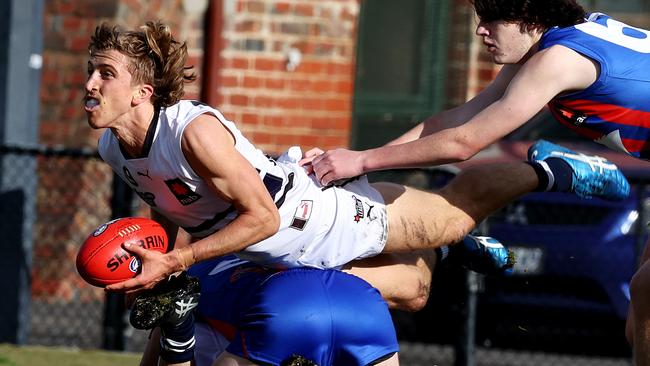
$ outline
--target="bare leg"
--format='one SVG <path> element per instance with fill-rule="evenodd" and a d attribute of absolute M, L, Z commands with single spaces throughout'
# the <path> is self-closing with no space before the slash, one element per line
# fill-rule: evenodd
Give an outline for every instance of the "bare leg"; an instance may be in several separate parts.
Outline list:
<path fill-rule="evenodd" d="M 229 353 L 228 352 L 224 352 L 216 359 L 212 366 L 252 366 L 257 365 L 249 360 L 248 360 Z"/>
<path fill-rule="evenodd" d="M 449 184 L 437 192 L 431 193 L 391 183 L 377 183 L 372 185 L 382 194 L 387 205 L 388 219 L 388 238 L 384 252 L 408 251 L 429 248 L 434 248 L 459 242 L 467 234 L 480 222 L 490 214 L 523 194 L 534 190 L 538 184 L 538 178 L 532 167 L 524 162 L 481 166 L 466 170 L 453 179 Z"/>
<path fill-rule="evenodd" d="M 391 308 L 409 311 L 419 311 L 425 306 L 429 296 L 432 276 L 436 262 L 436 253 L 432 250 L 422 250 L 414 252 L 394 253 L 384 253 L 377 256 L 351 262 L 344 267 L 344 271 L 363 279 L 378 290 Z"/>
<path fill-rule="evenodd" d="M 180 363 L 169 363 L 159 358 L 160 350 L 160 328 L 155 328 L 152 332 L 150 337 L 145 347 L 144 353 L 140 362 L 140 366 L 191 366 L 191 361 Z"/>
<path fill-rule="evenodd" d="M 140 364 L 140 366 L 157 366 L 160 350 L 160 328 L 155 328 L 152 332 L 146 345 Z"/>
<path fill-rule="evenodd" d="M 634 354 L 635 364 L 639 366 L 650 366 L 650 260 L 650 251 L 646 242 L 646 246 L 642 255 L 639 268 L 631 280 L 630 287 L 631 302 L 626 324 L 626 335 L 633 348 Z"/>
<path fill-rule="evenodd" d="M 162 359 L 159 359 L 159 361 L 158 366 L 191 366 L 193 362 L 189 361 L 180 363 L 169 363 Z"/>
<path fill-rule="evenodd" d="M 381 366 L 399 366 L 399 360 L 398 353 L 395 353 L 393 356 L 386 360 L 376 364 L 376 365 Z"/>

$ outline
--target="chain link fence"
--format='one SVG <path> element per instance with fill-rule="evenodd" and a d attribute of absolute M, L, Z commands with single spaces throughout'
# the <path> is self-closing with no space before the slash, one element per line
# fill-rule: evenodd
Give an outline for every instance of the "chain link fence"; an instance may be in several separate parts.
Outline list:
<path fill-rule="evenodd" d="M 76 254 L 79 246 L 94 229 L 111 218 L 114 209 L 111 205 L 113 174 L 109 167 L 100 160 L 94 151 L 57 149 L 3 147 L 0 154 L 3 164 L 2 179 L 3 185 L 1 219 L 4 228 L 0 234 L 5 250 L 20 245 L 11 239 L 17 227 L 26 227 L 22 236 L 29 252 L 16 254 L 10 261 L 26 261 L 26 268 L 31 268 L 29 275 L 29 285 L 24 290 L 28 293 L 29 301 L 16 304 L 16 308 L 7 308 L 0 316 L 10 322 L 13 318 L 26 319 L 25 337 L 17 337 L 20 343 L 50 346 L 66 346 L 84 348 L 101 348 L 105 341 L 105 329 L 106 296 L 104 290 L 88 285 L 78 276 L 75 266 Z M 127 335 L 133 332 L 127 328 Z"/>
<path fill-rule="evenodd" d="M 514 275 L 503 278 L 474 277 L 470 282 L 465 271 L 444 268 L 436 273 L 430 302 L 424 310 L 415 314 L 393 312 L 394 320 L 402 344 L 401 365 L 630 365 L 630 352 L 623 336 L 624 313 L 627 302 L 625 285 L 636 265 L 640 236 L 645 236 L 645 228 L 639 225 L 639 210 L 645 206 L 647 195 L 644 189 L 624 203 L 610 204 L 595 200 L 581 201 L 569 197 L 533 195 L 513 203 L 487 222 L 483 230 L 516 249 L 520 259 Z M 103 290 L 86 284 L 78 276 L 74 264 L 78 247 L 91 231 L 114 216 L 139 210 L 139 201 L 116 196 L 112 171 L 91 151 L 1 148 L 0 155 L 3 163 L 0 220 L 0 233 L 4 250 L 10 258 L 3 262 L 6 278 L 14 278 L 12 263 L 23 261 L 29 269 L 28 302 L 15 301 L 15 309 L 0 306 L 0 320 L 9 328 L 17 323 L 8 312 L 16 309 L 18 319 L 29 319 L 25 337 L 17 342 L 36 345 L 120 349 L 139 352 L 143 349 L 147 334 L 128 327 L 124 312 L 111 310 L 120 298 L 107 299 Z M 438 187 L 450 178 L 450 174 L 417 170 L 386 173 L 377 177 L 423 188 Z M 107 337 L 124 338 L 124 342 L 107 346 Z M 12 250 L 23 241 L 26 251 Z"/>

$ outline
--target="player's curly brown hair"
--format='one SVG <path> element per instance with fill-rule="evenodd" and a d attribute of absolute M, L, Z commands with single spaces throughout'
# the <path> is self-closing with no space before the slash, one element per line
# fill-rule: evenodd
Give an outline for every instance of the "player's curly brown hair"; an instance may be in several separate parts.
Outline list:
<path fill-rule="evenodd" d="M 142 82 L 152 85 L 154 89 L 152 100 L 153 104 L 160 107 L 166 107 L 177 103 L 184 94 L 184 83 L 194 81 L 197 77 L 191 70 L 193 66 L 185 66 L 187 58 L 187 47 L 185 43 L 180 43 L 174 39 L 168 26 L 159 21 L 150 21 L 136 30 L 126 30 L 119 26 L 104 23 L 96 27 L 95 31 L 90 40 L 89 51 L 91 55 L 108 50 L 115 50 L 127 56 L 131 61 L 127 67 L 135 82 Z"/>
<path fill-rule="evenodd" d="M 584 8 L 574 0 L 469 0 L 473 5 L 480 20 L 486 22 L 496 21 L 499 20 L 509 22 L 521 22 L 523 27 L 527 29 L 536 29 L 545 30 L 555 26 L 563 27 L 572 26 L 584 22 L 585 14 Z"/>

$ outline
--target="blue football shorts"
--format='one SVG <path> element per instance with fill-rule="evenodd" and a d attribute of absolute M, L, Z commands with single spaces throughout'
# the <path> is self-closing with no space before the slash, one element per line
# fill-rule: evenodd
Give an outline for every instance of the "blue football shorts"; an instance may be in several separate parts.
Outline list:
<path fill-rule="evenodd" d="M 399 350 L 394 327 L 387 305 L 377 290 L 358 277 L 340 271 L 308 268 L 296 268 L 282 271 L 260 270 L 257 266 L 246 264 L 215 273 L 207 270 L 193 272 L 201 278 L 203 290 L 198 308 L 199 318 L 204 319 L 231 340 L 226 350 L 233 354 L 263 365 L 277 365 L 293 355 L 300 355 L 322 366 L 337 365 L 370 365 L 391 356 Z"/>

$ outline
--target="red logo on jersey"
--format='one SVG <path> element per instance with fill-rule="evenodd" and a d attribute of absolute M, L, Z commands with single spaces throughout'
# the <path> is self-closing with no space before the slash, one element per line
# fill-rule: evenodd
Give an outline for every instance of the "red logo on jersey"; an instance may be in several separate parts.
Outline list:
<path fill-rule="evenodd" d="M 354 222 L 358 222 L 365 217 L 364 212 L 363 204 L 361 200 L 359 200 L 356 196 L 352 196 L 355 201 L 355 209 L 356 213 L 354 217 Z"/>
<path fill-rule="evenodd" d="M 292 222 L 290 227 L 299 230 L 303 230 L 310 218 L 312 211 L 313 205 L 313 201 L 309 200 L 302 200 L 296 209 Z"/>
<path fill-rule="evenodd" d="M 189 186 L 179 178 L 169 180 L 165 180 L 165 183 L 174 195 L 183 206 L 188 205 L 196 201 L 202 197 L 202 196 L 195 192 L 191 190 Z"/>

